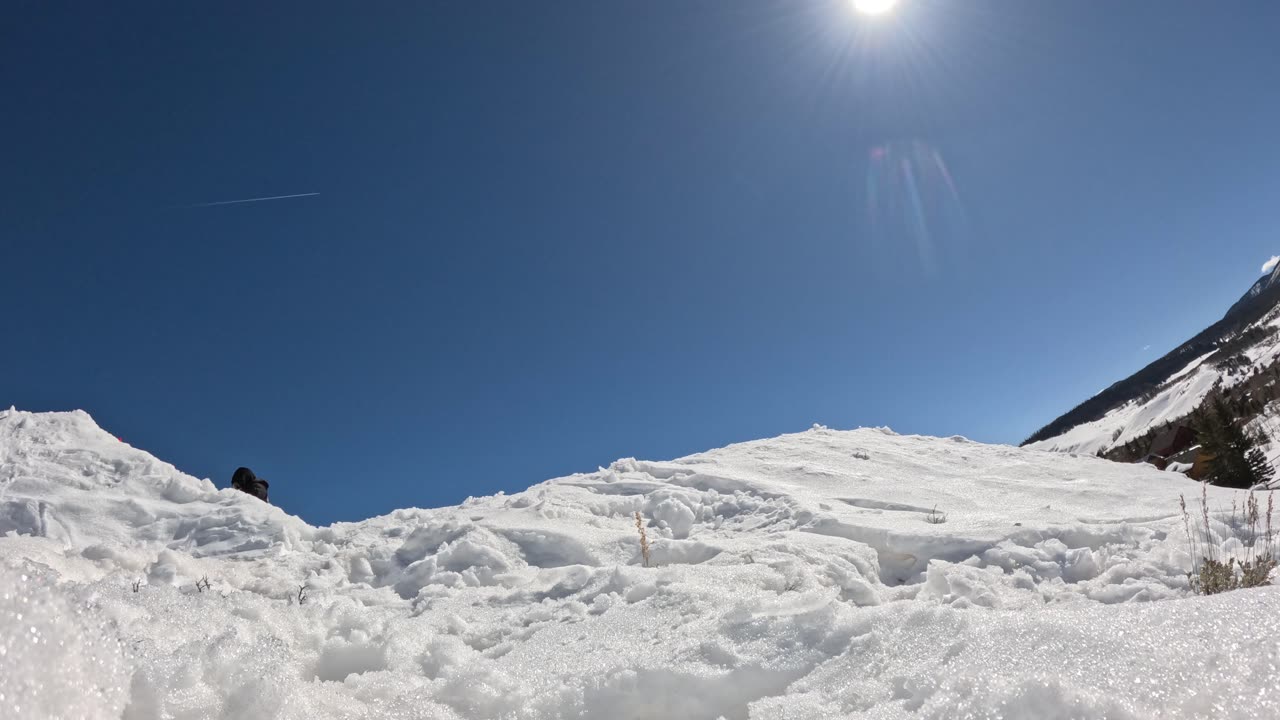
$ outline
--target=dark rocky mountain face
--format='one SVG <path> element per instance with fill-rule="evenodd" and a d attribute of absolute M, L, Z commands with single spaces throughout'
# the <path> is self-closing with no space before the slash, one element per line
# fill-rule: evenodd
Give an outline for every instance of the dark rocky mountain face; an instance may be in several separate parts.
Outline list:
<path fill-rule="evenodd" d="M 1280 283 L 1280 264 L 1270 272 L 1258 279 L 1254 284 L 1227 312 L 1227 317 L 1238 312 L 1242 312 L 1250 305 L 1257 301 L 1272 288 Z"/>

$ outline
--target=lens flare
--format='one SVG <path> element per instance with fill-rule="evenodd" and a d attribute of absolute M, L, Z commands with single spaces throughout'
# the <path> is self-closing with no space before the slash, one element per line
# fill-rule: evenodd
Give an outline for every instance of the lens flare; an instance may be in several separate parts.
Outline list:
<path fill-rule="evenodd" d="M 876 235 L 909 238 L 914 245 L 922 269 L 928 273 L 939 269 L 940 240 L 962 236 L 965 223 L 963 210 L 954 180 L 939 150 L 923 140 L 887 142 L 870 148 L 866 186 L 867 216 Z"/>

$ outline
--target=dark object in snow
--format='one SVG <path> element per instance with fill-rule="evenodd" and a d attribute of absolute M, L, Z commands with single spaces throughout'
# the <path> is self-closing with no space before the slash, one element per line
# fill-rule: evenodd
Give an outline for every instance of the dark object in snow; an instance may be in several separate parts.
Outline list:
<path fill-rule="evenodd" d="M 240 467 L 235 471 L 232 481 L 232 488 L 236 489 L 254 496 L 265 502 L 269 502 L 268 491 L 269 484 L 265 479 L 258 477 L 249 469 L 245 467 Z"/>
<path fill-rule="evenodd" d="M 1168 459 L 1186 450 L 1194 445 L 1197 438 L 1196 430 L 1184 424 L 1179 423 L 1164 430 L 1152 443 L 1148 452 L 1163 459 Z"/>

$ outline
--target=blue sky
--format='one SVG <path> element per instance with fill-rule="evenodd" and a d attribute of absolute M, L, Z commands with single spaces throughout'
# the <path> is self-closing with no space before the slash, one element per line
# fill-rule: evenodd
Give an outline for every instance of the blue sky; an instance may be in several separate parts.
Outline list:
<path fill-rule="evenodd" d="M 357 519 L 407 506 L 436 506 L 606 464 L 619 456 L 665 458 L 823 423 L 1014 442 L 1215 320 L 1249 285 L 1280 244 L 1280 107 L 1277 3 L 903 1 L 892 17 L 856 16 L 845 1 L 561 2 L 83 4 L 20 1 L 0 29 L 0 129 L 6 139 L 0 191 L 0 257 L 5 293 L 0 403 L 31 410 L 87 409 L 108 430 L 196 475 L 224 484 L 241 463 L 271 480 L 273 500 L 314 523 Z M 199 203 L 298 193 L 316 196 L 208 208 Z"/>

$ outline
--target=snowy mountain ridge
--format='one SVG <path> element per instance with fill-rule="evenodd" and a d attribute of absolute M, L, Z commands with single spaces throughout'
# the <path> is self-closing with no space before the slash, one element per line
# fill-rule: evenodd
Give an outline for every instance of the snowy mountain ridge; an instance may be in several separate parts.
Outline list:
<path fill-rule="evenodd" d="M 1186 572 L 1191 567 L 1177 497 L 1201 491 L 1184 476 L 1077 455 L 897 434 L 885 429 L 811 430 L 662 462 L 621 459 L 609 467 L 545 482 L 517 494 L 472 498 L 456 507 L 400 510 L 361 522 L 315 527 L 246 495 L 191 477 L 106 433 L 86 413 L 0 412 L 0 677 L 5 717 L 242 718 L 1092 718 L 1273 717 L 1280 713 L 1279 591 L 1269 588 L 1210 598 L 1189 597 Z M 635 521 L 638 512 L 649 543 L 651 567 L 645 567 Z M 1209 487 L 1214 509 L 1231 505 L 1233 494 Z M 1220 552 L 1241 550 L 1221 523 Z"/>
<path fill-rule="evenodd" d="M 1280 285 L 1280 266 L 1276 266 L 1257 280 L 1244 295 L 1228 311 L 1227 316 L 1240 312 L 1249 305 L 1255 302 L 1272 288 Z"/>
<path fill-rule="evenodd" d="M 1170 423 L 1188 422 L 1188 417 L 1215 391 L 1253 392 L 1256 388 L 1243 387 L 1257 374 L 1280 367 L 1280 288 L 1278 270 L 1260 279 L 1229 311 L 1222 321 L 1127 379 L 1116 384 L 1047 426 L 1024 444 L 1029 448 L 1090 454 L 1107 453 Z M 1265 412 L 1250 426 L 1269 441 L 1265 450 L 1273 465 L 1280 461 L 1280 428 L 1266 418 L 1275 416 L 1275 412 Z M 1276 380 L 1269 378 L 1263 389 L 1276 386 Z"/>

